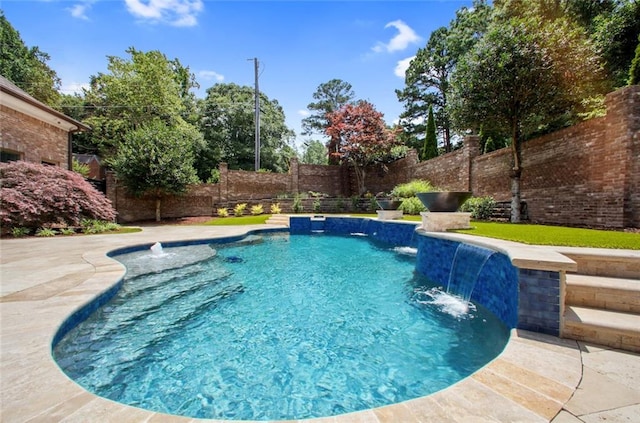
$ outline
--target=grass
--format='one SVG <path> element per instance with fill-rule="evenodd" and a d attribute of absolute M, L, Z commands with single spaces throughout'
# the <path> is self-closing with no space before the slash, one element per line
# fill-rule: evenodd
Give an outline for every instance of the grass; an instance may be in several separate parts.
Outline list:
<path fill-rule="evenodd" d="M 628 249 L 640 250 L 640 233 L 589 229 L 541 225 L 472 221 L 472 229 L 466 230 L 455 230 L 454 232 L 507 240 L 534 245 L 546 245 L 603 248 Z M 264 224 L 271 214 L 263 214 L 263 215 L 235 217 L 215 218 L 204 223 L 204 225 L 245 225 Z M 344 213 L 357 217 L 366 217 L 375 218 L 377 214 L 365 213 Z M 417 222 L 421 221 L 421 216 L 404 215 L 403 220 Z M 332 215 L 328 213 L 321 213 L 325 215 Z"/>
<path fill-rule="evenodd" d="M 514 241 L 526 244 L 602 248 L 627 249 L 640 250 L 640 234 L 627 232 L 553 226 L 525 224 L 516 224 L 493 222 L 484 222 L 474 221 L 470 230 L 457 230 L 453 232 Z"/>
<path fill-rule="evenodd" d="M 218 226 L 239 225 L 243 225 L 264 224 L 271 215 L 269 214 L 265 214 L 261 215 L 255 215 L 248 216 L 234 217 L 216 218 L 211 220 L 204 223 L 204 225 Z"/>

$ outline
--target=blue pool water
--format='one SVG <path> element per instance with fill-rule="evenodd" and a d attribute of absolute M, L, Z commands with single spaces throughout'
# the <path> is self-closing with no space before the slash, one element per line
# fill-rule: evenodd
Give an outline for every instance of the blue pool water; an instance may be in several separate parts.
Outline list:
<path fill-rule="evenodd" d="M 252 237 L 233 243 L 166 248 L 159 254 L 146 250 L 115 257 L 128 267 L 126 279 L 114 298 L 73 329 L 54 348 L 54 356 L 61 368 L 82 386 L 98 395 L 145 409 L 200 418 L 268 420 L 295 419 L 335 415 L 390 404 L 430 394 L 463 379 L 499 354 L 508 340 L 508 329 L 492 314 L 478 304 L 465 308 L 415 271 L 415 251 L 377 242 L 358 236 L 272 234 Z"/>

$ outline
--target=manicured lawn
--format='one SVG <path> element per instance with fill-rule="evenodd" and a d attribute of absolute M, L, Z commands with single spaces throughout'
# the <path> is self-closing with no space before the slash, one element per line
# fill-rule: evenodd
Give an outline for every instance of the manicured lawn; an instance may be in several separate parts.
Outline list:
<path fill-rule="evenodd" d="M 640 233 L 636 233 L 553 226 L 525 224 L 517 224 L 473 221 L 470 225 L 474 228 L 467 230 L 456 230 L 455 232 L 514 241 L 534 245 L 547 245 L 604 248 L 629 249 L 640 250 Z"/>
<path fill-rule="evenodd" d="M 204 225 L 222 226 L 229 225 L 243 225 L 264 224 L 271 215 L 267 214 L 262 214 L 264 215 L 235 217 L 215 218 L 211 220 L 204 223 Z"/>
<path fill-rule="evenodd" d="M 631 249 L 640 250 L 640 233 L 634 233 L 554 226 L 525 224 L 515 224 L 496 222 L 489 222 L 473 221 L 471 230 L 458 230 L 454 232 L 507 240 L 534 245 L 547 245 L 604 248 Z M 270 216 L 269 214 L 254 216 L 215 218 L 205 223 L 205 225 L 241 225 L 264 224 Z M 375 218 L 377 214 L 361 213 L 350 213 L 350 216 Z M 404 215 L 403 220 L 421 222 L 421 216 Z"/>

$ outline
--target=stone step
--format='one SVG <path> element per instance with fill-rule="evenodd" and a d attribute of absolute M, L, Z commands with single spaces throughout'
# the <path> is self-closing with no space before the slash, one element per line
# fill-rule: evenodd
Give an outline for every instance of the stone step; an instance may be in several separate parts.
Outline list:
<path fill-rule="evenodd" d="M 288 215 L 278 214 L 277 215 L 273 215 L 264 223 L 269 224 L 280 225 L 287 226 L 287 228 L 290 224 Z"/>
<path fill-rule="evenodd" d="M 613 311 L 628 312 L 640 314 L 640 280 L 576 274 L 567 274 L 567 286 L 565 304 L 574 306 L 594 308 Z"/>
<path fill-rule="evenodd" d="M 603 249 L 568 247 L 555 247 L 556 251 L 566 256 L 575 261 L 578 267 L 577 273 L 585 275 L 602 276 L 618 278 L 628 278 L 640 280 L 640 250 L 625 250 Z"/>
<path fill-rule="evenodd" d="M 635 352 L 640 352 L 640 314 L 627 313 L 574 306 L 566 306 L 562 331 L 562 337 L 576 340 L 589 342 Z"/>

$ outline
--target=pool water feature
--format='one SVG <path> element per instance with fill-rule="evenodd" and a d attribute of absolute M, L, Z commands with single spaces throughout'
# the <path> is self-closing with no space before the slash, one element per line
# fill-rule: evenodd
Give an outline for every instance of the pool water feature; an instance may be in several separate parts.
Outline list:
<path fill-rule="evenodd" d="M 268 235 L 231 243 L 165 248 L 160 259 L 146 250 L 116 257 L 128 267 L 127 278 L 114 298 L 69 332 L 54 348 L 54 355 L 61 368 L 78 383 L 96 394 L 124 403 L 160 412 L 203 418 L 273 420 L 329 416 L 390 404 L 430 394 L 446 387 L 477 370 L 502 351 L 508 339 L 508 330 L 496 317 L 478 304 L 463 314 L 448 314 L 436 303 L 431 303 L 419 294 L 436 286 L 415 271 L 415 256 L 394 250 L 395 246 L 358 236 L 302 235 Z"/>

